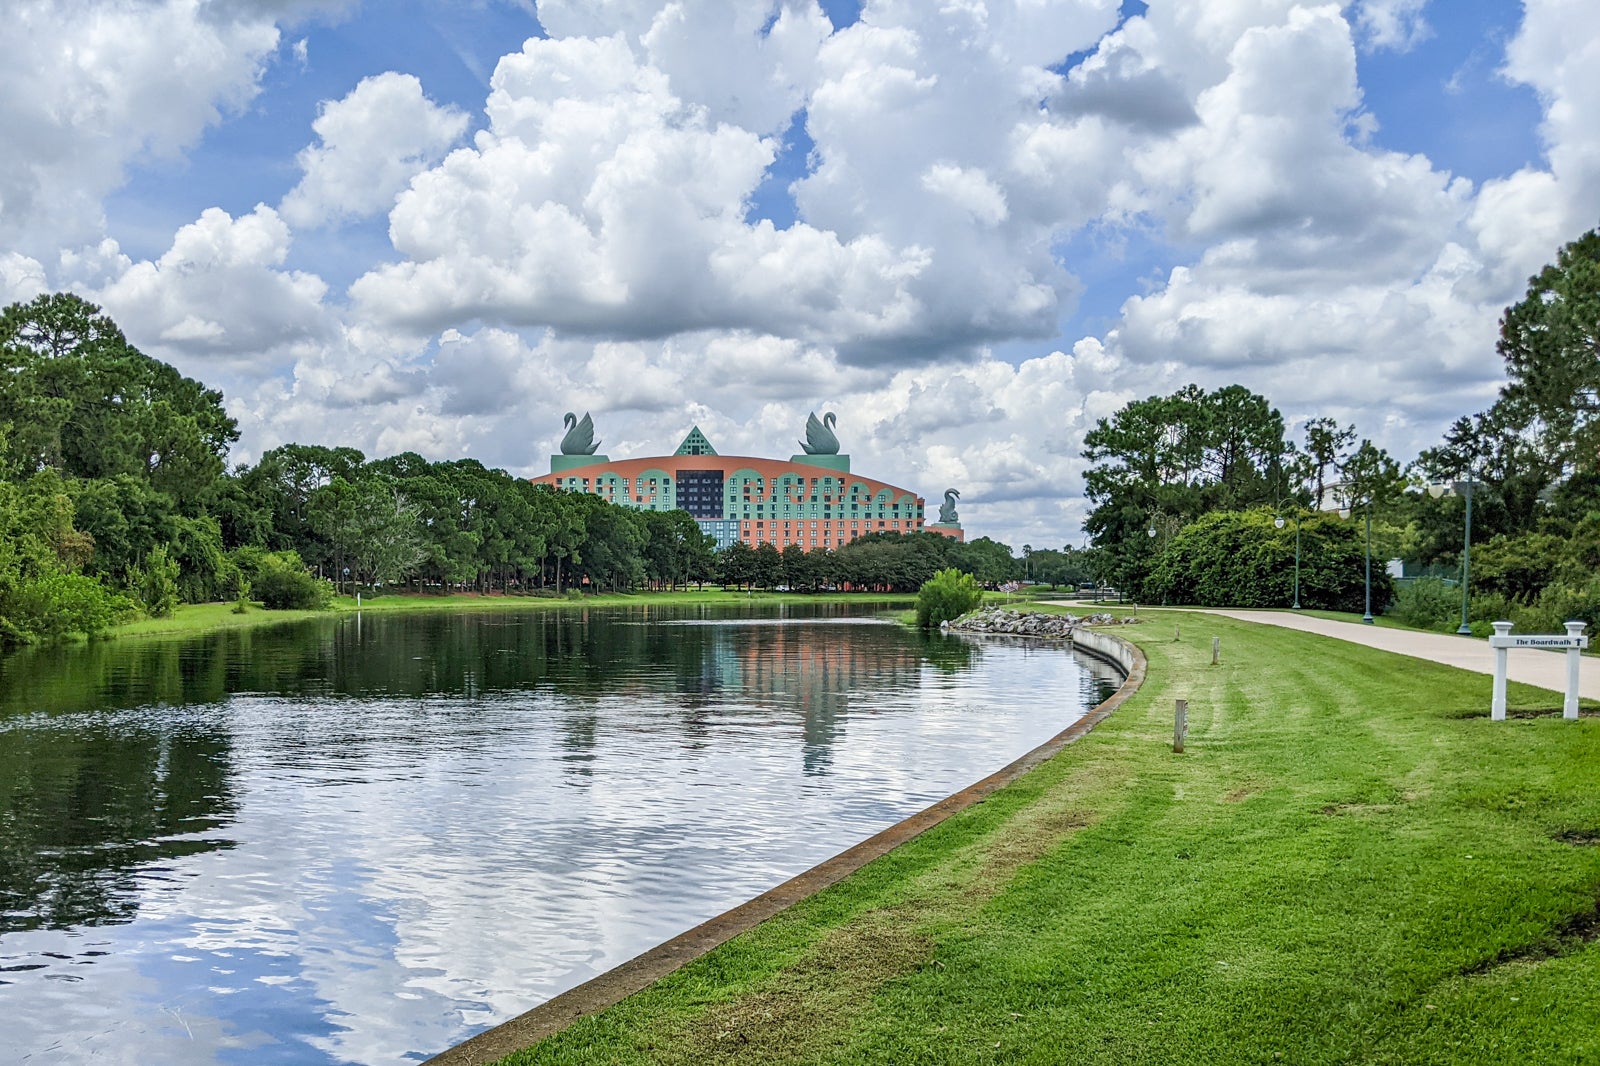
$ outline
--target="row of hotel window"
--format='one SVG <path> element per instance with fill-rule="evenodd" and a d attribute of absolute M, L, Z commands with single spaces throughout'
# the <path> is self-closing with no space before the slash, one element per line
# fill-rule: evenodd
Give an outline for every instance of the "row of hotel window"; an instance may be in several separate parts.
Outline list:
<path fill-rule="evenodd" d="M 744 496 L 743 513 L 765 513 L 766 504 L 760 502 L 752 503 L 750 496 Z M 718 497 L 712 496 L 686 496 L 679 501 L 680 505 L 695 502 L 711 502 Z M 901 504 L 896 502 L 888 505 L 878 504 L 877 508 L 885 513 L 901 514 L 902 510 Z M 644 495 L 630 497 L 626 490 L 621 494 L 621 500 L 643 505 L 650 500 Z M 782 504 L 785 514 L 792 513 L 792 506 L 804 507 L 807 502 L 795 503 L 787 501 Z M 824 510 L 832 510 L 832 497 L 822 497 Z M 850 506 L 851 512 L 859 512 L 861 505 L 853 497 Z M 615 492 L 607 494 L 607 498 L 615 502 L 618 496 Z M 772 502 L 772 512 L 776 516 L 778 506 L 777 502 Z M 909 513 L 915 505 L 907 504 L 904 509 Z M 873 504 L 869 499 L 867 506 L 869 511 L 873 509 Z M 841 497 L 837 504 L 842 508 L 845 501 Z M 816 499 L 812 498 L 809 503 L 817 503 Z"/>
<path fill-rule="evenodd" d="M 839 530 L 835 533 L 824 532 L 819 538 L 817 531 L 781 531 L 775 529 L 764 531 L 746 531 L 749 536 L 740 538 L 759 544 L 771 543 L 779 547 L 794 545 L 817 547 L 828 547 L 841 546 L 858 537 L 867 535 L 872 530 Z M 906 532 L 911 531 L 911 523 L 908 522 Z"/>
<path fill-rule="evenodd" d="M 810 490 L 810 494 L 806 495 L 806 486 L 801 483 L 800 488 L 802 495 L 797 499 L 790 497 L 790 502 L 807 503 L 845 503 L 845 495 L 841 492 L 835 494 L 831 486 L 819 488 L 823 495 L 818 496 L 819 486 L 813 485 Z M 589 477 L 580 478 L 575 476 L 568 479 L 568 487 L 574 489 L 581 486 L 584 491 L 589 491 L 591 486 Z M 761 494 L 758 484 L 755 497 L 749 490 L 742 492 L 742 501 L 747 504 L 757 502 Z M 644 492 L 647 483 L 652 491 L 658 488 L 657 478 L 639 480 L 640 493 Z M 620 478 L 616 483 L 625 495 L 631 494 L 630 478 Z M 851 495 L 850 500 L 853 506 L 863 501 L 869 504 L 873 502 L 872 494 L 867 496 Z M 690 493 L 694 495 L 723 496 L 721 492 L 708 493 Z M 659 487 L 666 488 L 671 486 L 671 478 L 662 481 Z M 635 502 L 645 503 L 643 495 L 635 497 Z M 595 487 L 599 488 L 602 483 L 597 483 Z M 733 492 L 738 493 L 737 486 Z"/>
<path fill-rule="evenodd" d="M 805 521 L 782 521 L 782 530 L 787 534 L 795 525 L 814 533 L 819 529 L 826 531 L 832 529 L 835 520 L 824 519 Z M 909 527 L 915 523 L 910 519 L 877 519 L 877 528 L 898 528 L 903 525 Z M 767 521 L 759 520 L 744 520 L 742 524 L 746 532 L 753 530 L 758 533 L 767 529 Z M 850 529 L 860 529 L 864 521 L 851 519 Z M 779 521 L 775 519 L 770 521 L 771 531 L 776 532 L 779 528 Z M 837 526 L 842 532 L 845 527 L 845 519 L 837 519 Z M 871 530 L 873 519 L 867 519 L 864 524 Z"/>

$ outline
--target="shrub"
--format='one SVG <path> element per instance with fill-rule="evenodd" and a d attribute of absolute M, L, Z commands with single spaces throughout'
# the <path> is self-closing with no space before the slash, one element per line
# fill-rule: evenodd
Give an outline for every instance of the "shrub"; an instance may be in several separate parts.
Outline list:
<path fill-rule="evenodd" d="M 917 624 L 922 629 L 938 628 L 943 622 L 953 620 L 977 607 L 982 599 L 982 591 L 975 579 L 970 575 L 954 569 L 944 569 L 936 572 L 919 590 L 917 602 Z"/>
<path fill-rule="evenodd" d="M 166 617 L 172 613 L 180 598 L 178 580 L 180 569 L 178 561 L 170 557 L 166 545 L 157 545 L 152 548 L 146 557 L 143 566 L 136 571 L 133 590 L 138 596 L 147 615 L 152 618 Z"/>
<path fill-rule="evenodd" d="M 1406 583 L 1399 588 L 1393 605 L 1386 613 L 1407 625 L 1437 630 L 1454 629 L 1459 623 L 1461 599 L 1461 590 L 1458 584 L 1449 583 L 1437 577 L 1422 577 Z"/>
<path fill-rule="evenodd" d="M 331 582 L 316 577 L 302 570 L 273 567 L 262 569 L 252 586 L 265 608 L 275 610 L 323 610 L 331 604 L 334 592 Z"/>
<path fill-rule="evenodd" d="M 203 603 L 232 598 L 236 581 L 237 569 L 224 553 L 219 524 L 210 516 L 195 518 L 176 516 L 171 520 L 176 534 L 169 547 L 169 555 L 178 565 L 177 592 L 183 603 Z"/>
<path fill-rule="evenodd" d="M 232 613 L 242 615 L 248 612 L 251 606 L 250 597 L 250 583 L 238 575 L 232 609 Z"/>
<path fill-rule="evenodd" d="M 73 632 L 92 636 L 137 614 L 137 607 L 126 597 L 110 593 L 95 579 L 81 574 L 49 574 L 16 588 L 8 612 L 9 629 L 14 639 L 29 640 L 36 639 L 57 640 Z"/>
<path fill-rule="evenodd" d="M 1142 592 L 1145 599 L 1212 607 L 1287 607 L 1293 601 L 1295 538 L 1292 520 L 1277 530 L 1270 508 L 1241 512 L 1212 512 L 1180 531 L 1161 555 Z M 1301 529 L 1300 602 L 1304 608 L 1360 612 L 1365 604 L 1365 546 L 1361 524 L 1324 515 L 1305 516 Z M 1379 558 L 1372 559 L 1372 608 L 1380 612 L 1393 598 L 1393 583 Z"/>

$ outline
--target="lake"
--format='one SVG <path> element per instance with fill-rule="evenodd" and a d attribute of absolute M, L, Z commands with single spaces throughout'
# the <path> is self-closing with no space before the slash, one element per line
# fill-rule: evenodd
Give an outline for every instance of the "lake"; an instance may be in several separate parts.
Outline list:
<path fill-rule="evenodd" d="M 711 609 L 490 611 L 351 616 L 180 640 L 127 640 L 20 652 L 0 659 L 0 1046 L 25 1064 L 386 1063 L 423 1060 L 732 907 L 996 770 L 1066 727 L 1120 683 L 1111 668 L 1038 642 L 920 634 L 852 605 L 729 615 Z"/>

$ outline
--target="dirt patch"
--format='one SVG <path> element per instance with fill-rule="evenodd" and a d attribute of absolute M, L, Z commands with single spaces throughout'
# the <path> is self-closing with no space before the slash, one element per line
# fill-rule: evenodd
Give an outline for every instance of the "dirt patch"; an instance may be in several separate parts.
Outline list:
<path fill-rule="evenodd" d="M 1055 810 L 1034 808 L 1026 811 L 1011 820 L 999 834 L 986 853 L 981 869 L 973 879 L 974 887 L 984 894 L 991 895 L 1001 889 L 1020 868 L 1040 859 L 1060 845 L 1075 832 L 1094 823 L 1097 817 L 1093 811 Z"/>
<path fill-rule="evenodd" d="M 1254 790 L 1247 788 L 1240 788 L 1226 794 L 1223 798 L 1223 802 L 1230 803 L 1239 803 L 1254 793 Z"/>
<path fill-rule="evenodd" d="M 848 1019 L 859 1011 L 861 1001 L 892 979 L 933 963 L 934 945 L 931 939 L 905 927 L 897 915 L 877 911 L 829 933 L 795 964 L 777 974 L 770 985 L 732 1001 L 709 1008 L 688 1026 L 681 1044 L 682 1062 L 728 1064 L 788 1062 L 827 1050 L 849 1029 Z"/>
<path fill-rule="evenodd" d="M 1504 951 L 1493 958 L 1463 971 L 1465 976 L 1480 976 L 1509 965 L 1525 962 L 1540 962 L 1575 954 L 1600 940 L 1600 898 L 1594 906 L 1569 918 L 1544 938 L 1519 948 Z"/>
<path fill-rule="evenodd" d="M 1600 845 L 1600 829 L 1588 828 L 1590 829 L 1570 829 L 1552 833 L 1552 839 L 1559 842 L 1575 846 L 1595 846 Z"/>
<path fill-rule="evenodd" d="M 1518 720 L 1546 718 L 1562 718 L 1563 710 L 1560 706 L 1544 708 L 1507 708 L 1507 719 Z M 1449 709 L 1441 712 L 1443 717 L 1456 720 L 1475 719 L 1489 719 L 1492 711 L 1487 707 L 1478 707 Z M 1600 711 L 1580 708 L 1579 718 L 1600 718 Z"/>
<path fill-rule="evenodd" d="M 1390 813 L 1396 809 L 1396 805 L 1381 803 L 1338 803 L 1326 805 L 1319 809 L 1318 813 L 1329 817 L 1344 816 L 1357 816 L 1374 815 Z"/>

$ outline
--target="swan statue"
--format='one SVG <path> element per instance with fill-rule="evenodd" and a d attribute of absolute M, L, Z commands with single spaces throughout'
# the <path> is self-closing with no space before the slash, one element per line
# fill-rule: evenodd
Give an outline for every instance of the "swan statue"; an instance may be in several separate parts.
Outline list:
<path fill-rule="evenodd" d="M 571 411 L 563 415 L 567 431 L 561 442 L 560 449 L 562 455 L 589 455 L 594 454 L 600 442 L 594 439 L 594 426 L 590 414 L 586 412 L 580 422 Z"/>
<path fill-rule="evenodd" d="M 826 413 L 820 422 L 813 411 L 808 417 L 806 425 L 806 439 L 800 443 L 805 453 L 813 455 L 835 455 L 839 453 L 839 442 L 832 429 L 836 422 L 836 415 L 831 412 Z"/>
<path fill-rule="evenodd" d="M 939 510 L 939 525 L 955 525 L 959 521 L 955 501 L 960 498 L 960 492 L 954 488 L 948 488 L 944 494 L 944 501 Z"/>

